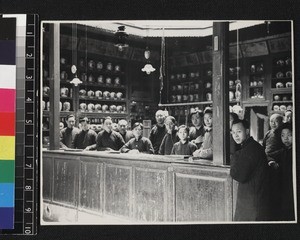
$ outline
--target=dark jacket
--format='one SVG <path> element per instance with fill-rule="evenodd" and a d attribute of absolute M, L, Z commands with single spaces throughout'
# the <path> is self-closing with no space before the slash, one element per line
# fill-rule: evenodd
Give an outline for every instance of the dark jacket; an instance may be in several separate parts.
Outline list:
<path fill-rule="evenodd" d="M 138 152 L 152 154 L 154 153 L 154 150 L 152 146 L 151 142 L 148 138 L 144 137 L 140 137 L 137 141 L 135 138 L 130 139 L 120 150 L 121 152 L 126 153 L 130 151 L 131 150 L 136 149 L 140 151 Z"/>
<path fill-rule="evenodd" d="M 164 137 L 167 132 L 165 125 L 162 126 L 164 127 L 161 127 L 157 125 L 155 125 L 151 130 L 149 138 L 152 144 L 154 149 L 154 153 L 157 154 L 158 154 L 159 148 Z"/>
<path fill-rule="evenodd" d="M 290 221 L 295 220 L 294 205 L 293 182 L 293 173 L 292 168 L 293 170 L 292 153 L 292 148 L 283 148 L 277 158 L 275 159 L 278 163 L 279 164 L 279 168 L 277 169 L 279 178 L 279 187 L 277 186 L 280 194 L 279 195 L 279 216 L 278 220 L 285 221 Z"/>
<path fill-rule="evenodd" d="M 120 133 L 114 131 L 108 132 L 104 130 L 103 130 L 98 133 L 96 141 L 96 149 L 99 151 L 107 150 L 108 149 L 112 149 L 118 151 L 125 143 Z"/>
<path fill-rule="evenodd" d="M 125 134 L 123 134 L 120 132 L 119 132 L 121 136 L 122 136 L 125 143 L 127 143 L 130 139 L 134 138 L 134 136 L 132 132 L 133 131 L 126 130 Z"/>
<path fill-rule="evenodd" d="M 202 137 L 202 141 L 201 139 L 200 143 L 196 143 L 198 144 L 194 143 L 197 145 L 198 150 L 200 148 L 203 142 L 203 138 L 205 134 L 205 130 L 203 125 L 202 124 L 198 130 L 195 126 L 194 128 L 194 126 L 190 127 L 189 134 L 189 141 L 192 141 L 198 138 L 198 137 Z"/>
<path fill-rule="evenodd" d="M 266 134 L 263 140 L 263 147 L 265 148 L 265 152 L 267 156 L 267 160 L 269 161 L 273 160 L 272 158 L 276 157 L 280 152 L 283 147 L 283 143 L 282 145 L 280 134 L 278 130 L 269 130 Z"/>
<path fill-rule="evenodd" d="M 262 146 L 251 137 L 241 144 L 241 149 L 237 150 L 232 156 L 230 174 L 234 180 L 238 182 L 237 196 L 234 220 L 237 221 L 266 221 L 270 220 L 270 209 L 269 186 L 269 171 L 264 150 Z"/>
<path fill-rule="evenodd" d="M 171 133 L 173 134 L 167 133 L 166 133 L 163 139 L 159 149 L 159 154 L 162 155 L 170 155 L 173 147 L 175 143 L 179 141 L 179 136 L 178 138 L 177 131 L 175 130 Z"/>
<path fill-rule="evenodd" d="M 71 128 L 66 127 L 60 131 L 60 147 L 65 149 L 68 148 L 74 148 L 74 140 L 75 136 L 79 133 L 80 130 L 79 129 L 75 127 Z"/>
<path fill-rule="evenodd" d="M 80 132 L 79 133 L 75 135 L 74 142 L 74 148 L 79 149 L 84 149 L 87 147 L 92 145 L 96 143 L 97 133 L 91 129 L 86 130 L 88 131 L 80 130 Z"/>
<path fill-rule="evenodd" d="M 175 143 L 172 149 L 171 154 L 172 155 L 192 155 L 194 151 L 198 150 L 197 149 L 197 146 L 194 144 L 188 141 L 187 140 L 184 144 L 180 141 L 176 143 Z"/>

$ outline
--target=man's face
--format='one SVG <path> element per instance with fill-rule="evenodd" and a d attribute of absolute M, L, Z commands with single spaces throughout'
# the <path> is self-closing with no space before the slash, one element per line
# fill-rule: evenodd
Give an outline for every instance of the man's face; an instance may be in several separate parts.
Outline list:
<path fill-rule="evenodd" d="M 187 130 L 184 128 L 180 128 L 178 131 L 178 136 L 180 140 L 186 140 L 188 136 Z"/>
<path fill-rule="evenodd" d="M 175 127 L 175 123 L 174 125 L 173 121 L 167 119 L 165 122 L 165 125 L 168 132 L 172 132 Z"/>
<path fill-rule="evenodd" d="M 199 127 L 201 124 L 202 119 L 201 118 L 199 114 L 200 113 L 196 113 L 192 115 L 191 118 L 192 123 L 195 127 Z"/>
<path fill-rule="evenodd" d="M 276 129 L 282 124 L 282 122 L 278 116 L 279 115 L 274 114 L 276 115 L 272 115 L 270 118 L 270 125 L 271 129 L 275 130 Z"/>
<path fill-rule="evenodd" d="M 67 122 L 67 126 L 70 128 L 74 127 L 75 125 L 75 117 L 71 117 L 65 122 Z"/>
<path fill-rule="evenodd" d="M 103 124 L 103 129 L 108 132 L 111 132 L 112 130 L 112 121 L 110 119 L 106 119 Z"/>
<path fill-rule="evenodd" d="M 292 120 L 292 112 L 289 111 L 285 113 L 285 120 L 286 122 L 290 122 L 291 124 Z"/>
<path fill-rule="evenodd" d="M 161 113 L 156 113 L 156 120 L 158 124 L 163 124 L 165 119 L 165 116 Z"/>
<path fill-rule="evenodd" d="M 213 122 L 212 118 L 212 114 L 210 113 L 206 113 L 204 116 L 204 120 L 205 126 L 210 127 L 212 127 L 212 122 Z"/>
<path fill-rule="evenodd" d="M 292 132 L 288 129 L 282 129 L 281 134 L 281 139 L 283 143 L 286 147 L 290 147 L 292 144 Z"/>
<path fill-rule="evenodd" d="M 126 132 L 128 125 L 126 121 L 120 121 L 118 125 L 119 131 L 120 133 L 124 134 Z"/>
<path fill-rule="evenodd" d="M 81 128 L 85 131 L 87 131 L 90 127 L 89 122 L 88 124 L 85 120 L 84 122 L 81 122 Z"/>
<path fill-rule="evenodd" d="M 234 140 L 237 144 L 240 144 L 244 142 L 247 138 L 249 133 L 249 129 L 245 129 L 245 128 L 242 123 L 236 123 L 238 124 L 233 124 L 232 126 L 231 133 Z"/>
<path fill-rule="evenodd" d="M 137 138 L 141 136 L 143 131 L 143 129 L 139 126 L 137 127 L 135 127 L 132 132 L 133 132 L 133 135 Z"/>

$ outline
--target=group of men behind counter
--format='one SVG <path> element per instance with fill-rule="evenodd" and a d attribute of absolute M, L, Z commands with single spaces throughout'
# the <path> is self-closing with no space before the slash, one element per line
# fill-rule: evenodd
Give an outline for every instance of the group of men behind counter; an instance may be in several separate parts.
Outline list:
<path fill-rule="evenodd" d="M 203 112 L 198 110 L 191 113 L 191 119 L 193 126 L 189 129 L 185 124 L 177 128 L 175 118 L 171 116 L 167 116 L 165 111 L 159 110 L 156 113 L 156 123 L 150 133 L 149 139 L 142 136 L 143 125 L 140 123 L 133 124 L 132 131 L 128 131 L 128 125 L 127 121 L 123 119 L 118 122 L 117 130 L 114 130 L 112 119 L 108 116 L 104 122 L 101 130 L 98 134 L 90 128 L 89 119 L 85 117 L 79 120 L 80 128 L 75 127 L 75 115 L 69 115 L 66 119 L 67 127 L 62 129 L 60 133 L 60 147 L 63 149 L 74 148 L 72 149 L 95 150 L 111 150 L 125 152 L 130 152 L 125 149 L 136 150 L 143 153 L 166 155 L 174 154 L 179 155 L 191 155 L 212 160 L 212 109 L 208 108 Z M 204 122 L 201 122 L 204 114 Z M 135 139 L 134 143 L 131 139 Z"/>
<path fill-rule="evenodd" d="M 236 114 L 230 113 L 231 142 L 231 167 L 230 174 L 238 183 L 237 197 L 234 221 L 261 221 L 284 220 L 290 221 L 295 220 L 292 171 L 292 130 L 291 117 L 284 122 L 284 117 L 278 114 L 273 114 L 270 118 L 270 125 L 271 129 L 266 135 L 262 146 L 250 136 L 249 123 L 245 120 L 240 120 Z M 111 117 L 106 118 L 103 124 L 102 129 L 98 134 L 89 128 L 89 118 L 80 118 L 81 129 L 75 128 L 75 118 L 72 114 L 67 117 L 67 127 L 61 130 L 60 143 L 62 148 L 75 148 L 87 150 L 111 150 L 134 153 L 140 152 L 154 154 L 168 155 L 172 154 L 189 155 L 208 159 L 212 159 L 212 109 L 208 108 L 204 112 L 197 110 L 190 114 L 192 127 L 183 126 L 176 127 L 174 117 L 166 116 L 165 112 L 160 110 L 156 112 L 156 124 L 151 130 L 149 139 L 142 136 L 143 125 L 139 123 L 134 124 L 131 131 L 127 130 L 127 120 L 120 120 L 118 124 L 118 132 L 113 130 Z M 270 153 L 270 149 L 275 150 Z"/>

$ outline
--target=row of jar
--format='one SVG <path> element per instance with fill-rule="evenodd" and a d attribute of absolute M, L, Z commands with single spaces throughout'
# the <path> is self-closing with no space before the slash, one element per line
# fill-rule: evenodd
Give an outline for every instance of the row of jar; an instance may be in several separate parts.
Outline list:
<path fill-rule="evenodd" d="M 278 88 L 291 88 L 293 84 L 291 83 L 293 82 L 287 82 L 285 83 L 281 82 L 277 82 L 276 84 L 275 82 L 275 87 Z M 272 87 L 274 87 L 273 85 Z"/>
<path fill-rule="evenodd" d="M 121 78 L 119 77 L 118 76 L 112 79 L 111 77 L 105 77 L 104 75 L 100 75 L 96 77 L 92 74 L 87 75 L 87 73 L 82 73 L 80 76 L 81 81 L 86 82 L 103 84 L 107 84 L 109 85 L 113 84 L 117 86 L 121 85 Z M 60 79 L 64 81 L 68 80 L 68 75 L 66 71 L 62 71 L 60 77 Z"/>
<path fill-rule="evenodd" d="M 182 95 L 178 94 L 179 95 L 171 95 L 170 100 L 173 103 L 190 102 L 195 102 L 202 101 L 201 96 L 200 94 L 186 94 Z M 212 99 L 212 94 L 209 92 L 208 91 L 205 95 L 205 100 L 207 101 L 211 101 Z"/>
<path fill-rule="evenodd" d="M 186 92 L 191 91 L 189 92 L 194 91 L 196 90 L 196 91 L 201 89 L 201 85 L 203 84 L 195 83 L 191 83 L 189 84 L 185 84 L 171 85 L 171 91 L 182 91 Z M 204 88 L 210 89 L 212 87 L 212 83 L 211 82 L 207 82 L 204 84 Z"/>
<path fill-rule="evenodd" d="M 200 76 L 200 72 L 198 71 L 196 72 L 183 73 L 171 74 L 170 76 L 170 80 L 184 80 L 182 81 L 189 79 L 199 78 Z M 229 67 L 229 74 L 232 75 L 236 75 L 241 71 L 241 67 L 237 66 L 238 67 Z M 211 69 L 207 69 L 206 71 L 205 69 L 205 76 L 208 77 L 212 77 L 212 71 Z"/>
<path fill-rule="evenodd" d="M 292 94 L 275 94 L 277 95 L 273 95 L 273 100 L 276 101 L 292 101 Z"/>
<path fill-rule="evenodd" d="M 111 62 L 105 63 L 101 61 L 98 61 L 97 64 L 94 60 L 90 59 L 86 62 L 83 58 L 81 58 L 78 63 L 78 67 L 81 68 L 86 68 L 90 70 L 96 70 L 101 71 L 103 70 L 120 72 L 121 71 L 121 67 L 119 64 L 113 65 Z M 63 65 L 71 64 L 71 63 L 67 58 L 63 57 L 61 57 L 60 60 L 60 64 Z"/>
<path fill-rule="evenodd" d="M 288 57 L 285 59 L 280 59 L 276 60 L 276 64 L 275 62 L 276 66 L 284 67 L 282 66 L 291 66 L 291 59 L 292 58 Z"/>
<path fill-rule="evenodd" d="M 285 104 L 279 105 L 275 104 L 274 106 L 273 104 L 273 111 L 280 111 L 284 112 L 288 110 L 293 110 L 292 104 Z"/>
<path fill-rule="evenodd" d="M 83 98 L 88 97 L 88 98 L 109 99 L 118 100 L 122 100 L 124 95 L 123 94 L 122 92 L 115 92 L 103 91 L 103 92 L 99 90 L 95 91 L 91 90 L 88 91 L 84 89 L 80 89 L 79 92 L 79 97 Z"/>
<path fill-rule="evenodd" d="M 259 73 L 263 73 L 264 71 L 264 64 L 261 62 L 257 63 L 254 63 L 250 65 L 250 73 L 254 74 Z"/>
<path fill-rule="evenodd" d="M 82 112 L 101 112 L 108 113 L 106 112 L 117 113 L 115 112 L 120 113 L 126 112 L 126 106 L 124 105 L 109 105 L 105 104 L 103 105 L 96 103 L 98 104 L 88 103 L 80 103 L 79 106 L 79 110 Z M 66 102 L 59 102 L 59 111 L 71 111 L 71 103 L 68 101 L 64 101 Z M 42 109 L 50 111 L 50 102 L 48 101 L 49 102 L 42 101 Z"/>
<path fill-rule="evenodd" d="M 278 72 L 275 74 L 276 78 L 285 78 L 283 77 L 291 78 L 292 76 L 292 71 L 280 72 L 282 71 Z"/>
<path fill-rule="evenodd" d="M 96 103 L 98 104 L 88 103 L 80 103 L 79 106 L 79 110 L 82 112 L 87 112 L 112 113 L 122 113 L 126 112 L 126 106 L 124 105 L 111 105 L 103 104 L 103 105 Z"/>
<path fill-rule="evenodd" d="M 59 102 L 59 111 L 71 111 L 71 108 L 72 106 L 70 101 L 66 101 L 64 102 Z M 43 100 L 42 103 L 42 110 L 46 110 L 50 111 L 50 101 L 47 101 L 47 102 Z"/>

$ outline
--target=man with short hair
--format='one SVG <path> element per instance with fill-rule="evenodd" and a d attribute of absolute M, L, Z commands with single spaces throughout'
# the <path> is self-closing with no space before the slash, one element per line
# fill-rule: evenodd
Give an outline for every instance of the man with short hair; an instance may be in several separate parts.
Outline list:
<path fill-rule="evenodd" d="M 80 119 L 81 129 L 74 139 L 74 148 L 79 149 L 89 150 L 93 150 L 92 144 L 93 146 L 96 142 L 97 133 L 94 130 L 90 129 L 90 122 L 88 118 L 86 117 Z"/>
<path fill-rule="evenodd" d="M 128 123 L 125 119 L 121 119 L 120 121 L 119 119 L 118 126 L 119 132 L 123 138 L 126 144 L 130 139 L 134 138 L 134 136 L 132 131 L 127 130 L 128 128 Z"/>
<path fill-rule="evenodd" d="M 191 111 L 190 116 L 193 127 L 190 127 L 189 135 L 189 139 L 192 143 L 196 144 L 198 149 L 200 148 L 203 142 L 203 138 L 205 133 L 205 130 L 203 124 L 203 113 L 201 110 L 198 109 Z"/>
<path fill-rule="evenodd" d="M 75 117 L 72 113 L 70 116 L 69 114 L 66 118 L 67 127 L 62 129 L 60 132 L 60 148 L 66 149 L 70 148 L 74 148 L 74 139 L 76 135 L 77 133 L 78 135 L 79 130 L 76 126 L 75 128 Z"/>
<path fill-rule="evenodd" d="M 110 117 L 106 117 L 106 118 L 103 124 L 102 131 L 100 131 L 97 137 L 96 142 L 96 148 L 98 151 L 109 150 L 113 150 L 118 151 L 125 143 L 121 135 L 117 132 L 113 130 L 112 129 L 112 121 Z"/>
<path fill-rule="evenodd" d="M 233 121 L 231 130 L 232 136 L 235 142 L 240 145 L 240 149 L 233 153 L 231 160 L 230 176 L 239 183 L 238 184 L 236 206 L 234 221 L 266 221 L 270 220 L 269 173 L 268 165 L 266 159 L 266 155 L 263 147 L 250 136 L 249 125 L 247 121 L 238 119 L 238 120 Z"/>
<path fill-rule="evenodd" d="M 152 128 L 150 134 L 149 138 L 153 146 L 155 155 L 156 154 L 158 154 L 159 148 L 165 135 L 167 132 L 164 122 L 166 117 L 166 115 L 165 111 L 161 110 L 158 110 L 155 115 L 157 124 Z"/>

